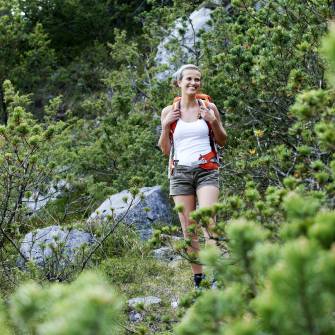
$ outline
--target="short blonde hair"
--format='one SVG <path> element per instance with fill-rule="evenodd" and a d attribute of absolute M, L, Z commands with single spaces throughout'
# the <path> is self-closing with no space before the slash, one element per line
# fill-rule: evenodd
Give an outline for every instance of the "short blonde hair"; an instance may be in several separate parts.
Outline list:
<path fill-rule="evenodd" d="M 186 70 L 197 70 L 201 75 L 201 72 L 199 68 L 196 65 L 192 64 L 184 64 L 186 65 L 182 65 L 173 75 L 172 84 L 177 87 L 178 87 L 178 81 L 182 80 L 183 75 L 183 71 Z"/>

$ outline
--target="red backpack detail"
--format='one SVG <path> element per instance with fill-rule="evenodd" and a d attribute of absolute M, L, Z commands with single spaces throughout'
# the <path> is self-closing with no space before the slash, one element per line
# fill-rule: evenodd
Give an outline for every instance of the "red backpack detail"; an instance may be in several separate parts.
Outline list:
<path fill-rule="evenodd" d="M 210 143 L 212 151 L 204 155 L 200 155 L 199 160 L 195 163 L 199 163 L 198 166 L 204 169 L 209 170 L 217 169 L 220 167 L 218 154 L 217 152 L 215 140 L 213 131 L 211 125 L 206 121 L 207 127 L 208 125 L 209 133 Z M 174 155 L 174 145 L 173 136 L 178 120 L 177 120 L 170 125 L 170 130 L 169 135 L 171 146 L 169 164 L 169 175 L 170 177 L 175 166 Z M 196 98 L 198 101 L 199 105 L 202 104 L 207 108 L 210 108 L 209 105 L 212 100 L 210 96 L 205 94 L 196 94 Z M 180 110 L 180 105 L 181 97 L 179 96 L 174 98 L 173 105 L 173 110 Z"/>
<path fill-rule="evenodd" d="M 201 93 L 197 93 L 199 94 L 196 94 L 195 98 L 199 100 L 199 99 L 205 102 L 206 107 L 208 106 L 211 101 L 212 103 L 212 99 L 209 95 Z M 181 100 L 181 96 L 178 96 L 174 98 L 173 103 L 174 104 L 179 101 Z"/>

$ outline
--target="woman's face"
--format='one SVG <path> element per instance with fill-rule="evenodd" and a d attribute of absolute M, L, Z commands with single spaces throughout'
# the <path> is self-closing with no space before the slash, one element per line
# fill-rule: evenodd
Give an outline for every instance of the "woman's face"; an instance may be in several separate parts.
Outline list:
<path fill-rule="evenodd" d="M 194 69 L 187 69 L 182 72 L 182 79 L 178 81 L 178 85 L 181 89 L 183 95 L 184 94 L 193 95 L 199 92 L 201 84 L 201 73 L 198 71 Z"/>

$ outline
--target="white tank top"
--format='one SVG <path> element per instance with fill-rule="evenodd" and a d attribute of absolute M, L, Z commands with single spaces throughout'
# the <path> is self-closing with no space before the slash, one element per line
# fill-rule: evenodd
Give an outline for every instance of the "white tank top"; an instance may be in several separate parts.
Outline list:
<path fill-rule="evenodd" d="M 174 144 L 174 160 L 178 160 L 178 165 L 185 165 L 189 166 L 195 161 L 199 160 L 200 156 L 209 153 L 211 150 L 209 135 L 209 130 L 207 124 L 203 119 L 199 119 L 193 122 L 186 122 L 180 119 L 179 119 L 176 126 L 173 136 Z"/>

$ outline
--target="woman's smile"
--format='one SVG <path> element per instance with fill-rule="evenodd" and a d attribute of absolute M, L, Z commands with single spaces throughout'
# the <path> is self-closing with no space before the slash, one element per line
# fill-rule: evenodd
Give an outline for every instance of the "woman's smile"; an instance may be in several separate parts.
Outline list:
<path fill-rule="evenodd" d="M 188 92 L 193 94 L 197 92 L 200 88 L 201 84 L 201 76 L 200 72 L 196 70 L 190 69 L 191 70 L 186 70 L 184 71 L 182 79 L 178 82 L 179 87 L 187 93 Z"/>

